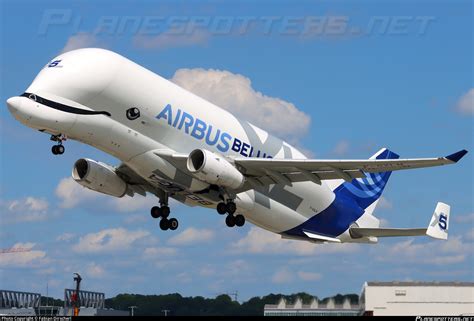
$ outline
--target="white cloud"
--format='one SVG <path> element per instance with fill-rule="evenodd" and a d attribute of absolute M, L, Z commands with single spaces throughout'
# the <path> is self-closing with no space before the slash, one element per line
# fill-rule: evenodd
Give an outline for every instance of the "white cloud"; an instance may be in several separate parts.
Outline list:
<path fill-rule="evenodd" d="M 247 272 L 250 270 L 250 266 L 248 262 L 244 260 L 240 259 L 239 259 L 229 263 L 225 269 L 225 274 L 228 275 L 236 275 L 241 276 L 245 273 L 243 272 Z"/>
<path fill-rule="evenodd" d="M 127 215 L 125 219 L 124 218 L 124 223 L 128 225 L 131 224 L 135 224 L 149 222 L 150 218 L 148 215 L 144 215 L 142 212 L 141 214 Z"/>
<path fill-rule="evenodd" d="M 383 196 L 381 196 L 377 204 L 377 208 L 382 209 L 393 209 L 393 205 L 391 201 L 390 201 L 386 198 Z"/>
<path fill-rule="evenodd" d="M 319 245 L 304 241 L 290 240 L 282 239 L 279 235 L 262 229 L 257 227 L 251 227 L 247 235 L 243 238 L 230 245 L 232 250 L 237 253 L 266 254 L 283 254 L 303 256 L 312 256 L 320 254 L 335 253 L 345 253 L 357 251 L 359 249 L 359 245 L 355 244 L 321 244 Z"/>
<path fill-rule="evenodd" d="M 293 104 L 279 98 L 267 96 L 253 88 L 250 79 L 242 75 L 223 70 L 195 68 L 196 69 L 181 69 L 177 70 L 171 80 L 180 86 L 204 98 L 242 118 L 248 120 L 258 126 L 280 136 L 287 138 L 295 138 L 303 136 L 308 130 L 310 123 L 310 116 L 301 111 Z"/>
<path fill-rule="evenodd" d="M 134 37 L 133 42 L 134 46 L 139 48 L 163 50 L 171 48 L 184 47 L 200 45 L 204 45 L 208 43 L 211 35 L 208 31 L 204 30 L 195 30 L 194 32 L 190 33 L 175 34 L 170 32 L 165 32 L 155 36 L 149 36 L 139 35 Z"/>
<path fill-rule="evenodd" d="M 51 267 L 46 267 L 38 270 L 38 271 L 35 272 L 40 275 L 46 275 L 50 276 L 56 273 L 56 269 L 55 268 L 50 266 Z M 50 284 L 51 286 L 51 282 L 47 282 Z"/>
<path fill-rule="evenodd" d="M 425 264 L 442 265 L 460 263 L 466 260 L 467 255 L 471 255 L 473 246 L 473 244 L 466 241 L 460 236 L 450 238 L 446 241 L 442 241 L 434 240 L 429 242 L 419 243 L 415 243 L 413 239 L 409 239 L 398 242 L 392 245 L 382 245 L 375 251 L 377 260 L 385 262 L 394 262 L 402 264 L 417 264 L 415 263 Z"/>
<path fill-rule="evenodd" d="M 146 197 L 137 194 L 132 198 L 128 196 L 125 196 L 121 198 L 110 197 L 109 203 L 110 207 L 114 209 L 119 212 L 132 212 L 143 211 L 148 213 L 150 208 L 159 204 L 159 200 L 154 196 L 150 195 Z"/>
<path fill-rule="evenodd" d="M 168 247 L 149 247 L 145 249 L 143 254 L 144 258 L 149 259 L 158 259 L 164 256 L 171 256 L 176 254 L 177 252 L 178 251 L 174 248 Z"/>
<path fill-rule="evenodd" d="M 474 228 L 471 228 L 467 233 L 466 231 L 465 237 L 467 240 L 474 241 Z"/>
<path fill-rule="evenodd" d="M 182 272 L 176 275 L 176 280 L 181 283 L 190 283 L 192 280 L 192 276 L 187 272 Z"/>
<path fill-rule="evenodd" d="M 331 152 L 332 155 L 339 156 L 339 157 L 347 155 L 349 151 L 350 147 L 349 142 L 345 140 L 342 140 L 338 142 Z"/>
<path fill-rule="evenodd" d="M 68 242 L 75 238 L 76 236 L 74 233 L 70 233 L 66 232 L 60 235 L 56 238 L 56 241 L 61 242 Z"/>
<path fill-rule="evenodd" d="M 291 272 L 285 267 L 278 270 L 273 274 L 272 278 L 272 282 L 275 283 L 280 284 L 289 283 L 293 281 L 294 277 L 293 273 Z"/>
<path fill-rule="evenodd" d="M 210 265 L 206 265 L 202 267 L 201 267 L 198 272 L 200 276 L 207 277 L 212 276 L 216 274 L 216 270 Z"/>
<path fill-rule="evenodd" d="M 88 206 L 94 204 L 96 208 L 109 209 L 118 212 L 124 213 L 142 211 L 148 214 L 150 208 L 158 204 L 159 200 L 155 196 L 151 195 L 144 197 L 138 194 L 133 197 L 125 196 L 121 198 L 118 198 L 93 191 L 84 187 L 75 181 L 71 177 L 67 177 L 60 180 L 55 192 L 56 196 L 60 199 L 59 207 L 67 209 L 85 205 Z M 171 200 L 169 204 L 177 205 L 177 201 Z M 134 219 L 129 220 L 134 221 Z"/>
<path fill-rule="evenodd" d="M 38 250 L 34 250 L 33 247 L 37 244 L 33 243 L 17 243 L 11 247 L 14 249 L 23 249 L 28 250 L 23 252 L 17 252 L 7 253 L 1 254 L 0 266 L 1 268 L 12 267 L 23 267 L 38 266 L 43 264 L 47 262 L 46 252 Z"/>
<path fill-rule="evenodd" d="M 62 53 L 77 49 L 91 47 L 103 47 L 103 44 L 99 41 L 95 35 L 87 33 L 81 32 L 78 33 L 69 37 L 64 47 L 61 51 L 61 53 Z"/>
<path fill-rule="evenodd" d="M 459 216 L 453 216 L 453 220 L 456 222 L 461 223 L 470 223 L 474 222 L 474 213 L 472 213 L 468 214 Z"/>
<path fill-rule="evenodd" d="M 158 270 L 165 270 L 174 269 L 173 273 L 175 273 L 181 269 L 189 263 L 183 260 L 183 256 L 177 256 L 178 250 L 175 248 L 167 246 L 154 246 L 145 248 L 142 255 L 143 260 L 146 260 Z M 159 241 L 153 242 L 146 241 L 147 244 L 153 243 L 157 243 Z"/>
<path fill-rule="evenodd" d="M 143 238 L 151 234 L 147 231 L 142 230 L 130 231 L 123 228 L 116 228 L 114 229 L 107 229 L 94 233 L 88 234 L 80 238 L 78 243 L 73 246 L 73 251 L 80 253 L 97 253 L 121 251 L 129 249 L 132 244 L 138 240 Z"/>
<path fill-rule="evenodd" d="M 177 246 L 184 245 L 190 245 L 200 243 L 207 242 L 213 239 L 215 234 L 212 230 L 206 229 L 198 229 L 191 227 L 185 230 L 177 235 L 170 238 L 168 242 L 169 244 Z"/>
<path fill-rule="evenodd" d="M 92 262 L 88 264 L 86 270 L 87 276 L 93 278 L 103 278 L 104 274 L 105 276 L 105 271 L 103 267 L 99 265 L 94 262 Z"/>
<path fill-rule="evenodd" d="M 82 202 L 87 201 L 93 200 L 99 196 L 99 194 L 84 187 L 74 181 L 71 177 L 67 177 L 62 179 L 58 185 L 55 192 L 56 196 L 62 200 L 59 206 L 66 209 L 75 207 Z"/>
<path fill-rule="evenodd" d="M 0 222 L 6 224 L 11 223 L 26 222 L 30 222 L 46 220 L 52 216 L 48 211 L 49 207 L 49 203 L 45 199 L 37 198 L 29 196 L 21 199 L 8 201 L 4 201 L 0 200 Z"/>
<path fill-rule="evenodd" d="M 300 279 L 304 281 L 317 281 L 321 279 L 322 277 L 323 276 L 319 273 L 312 272 L 298 271 L 297 274 Z"/>
<path fill-rule="evenodd" d="M 456 106 L 457 111 L 460 113 L 468 115 L 474 115 L 474 88 L 472 88 L 459 99 Z"/>
<path fill-rule="evenodd" d="M 382 218 L 378 220 L 380 220 L 380 227 L 383 228 L 389 227 L 390 225 L 389 221 L 386 219 Z"/>

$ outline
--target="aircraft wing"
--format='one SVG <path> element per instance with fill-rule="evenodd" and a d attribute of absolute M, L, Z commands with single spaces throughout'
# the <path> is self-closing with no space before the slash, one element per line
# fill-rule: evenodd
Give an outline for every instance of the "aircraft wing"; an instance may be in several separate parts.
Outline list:
<path fill-rule="evenodd" d="M 462 150 L 453 154 L 444 157 L 432 158 L 402 159 L 375 159 L 353 160 L 330 160 L 308 159 L 282 159 L 260 158 L 246 158 L 240 157 L 234 159 L 235 166 L 244 174 L 251 185 L 285 184 L 290 186 L 292 182 L 311 181 L 320 184 L 321 180 L 338 179 L 342 179 L 349 181 L 355 178 L 364 178 L 366 173 L 372 173 L 429 167 L 452 164 L 458 162 L 468 151 Z"/>
<path fill-rule="evenodd" d="M 247 182 L 236 192 L 239 193 L 253 188 L 257 186 L 265 186 L 273 184 L 279 184 L 290 185 L 295 182 L 310 181 L 320 184 L 322 180 L 339 179 L 343 179 L 350 182 L 355 178 L 365 178 L 367 173 L 372 173 L 429 167 L 453 164 L 459 161 L 468 151 L 462 150 L 444 157 L 432 158 L 398 159 L 376 159 L 342 160 L 302 159 L 283 159 L 240 157 L 230 159 L 238 170 L 243 173 Z M 186 171 L 187 154 L 182 154 L 169 150 L 156 150 L 154 154 L 165 159 L 181 170 Z"/>

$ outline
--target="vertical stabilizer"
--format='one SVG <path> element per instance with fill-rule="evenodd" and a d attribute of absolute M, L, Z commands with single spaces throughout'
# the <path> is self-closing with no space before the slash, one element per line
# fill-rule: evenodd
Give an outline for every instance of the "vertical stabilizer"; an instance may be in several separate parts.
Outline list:
<path fill-rule="evenodd" d="M 447 240 L 448 236 L 449 221 L 450 207 L 449 205 L 441 202 L 438 202 L 432 217 L 429 227 L 427 228 L 426 235 L 431 237 L 437 239 Z"/>

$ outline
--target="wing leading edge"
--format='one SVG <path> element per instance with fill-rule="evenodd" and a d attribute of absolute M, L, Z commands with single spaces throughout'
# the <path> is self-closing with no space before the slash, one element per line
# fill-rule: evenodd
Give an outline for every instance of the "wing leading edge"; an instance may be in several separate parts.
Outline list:
<path fill-rule="evenodd" d="M 265 185 L 278 183 L 288 185 L 293 182 L 310 181 L 320 184 L 321 180 L 336 179 L 343 179 L 350 182 L 355 178 L 364 178 L 366 173 L 375 173 L 447 165 L 457 163 L 467 152 L 465 149 L 447 156 L 434 158 L 394 159 L 375 159 L 353 160 L 330 160 L 308 159 L 280 159 L 258 158 L 244 158 L 240 157 L 233 160 L 237 168 L 244 174 L 251 185 Z"/>

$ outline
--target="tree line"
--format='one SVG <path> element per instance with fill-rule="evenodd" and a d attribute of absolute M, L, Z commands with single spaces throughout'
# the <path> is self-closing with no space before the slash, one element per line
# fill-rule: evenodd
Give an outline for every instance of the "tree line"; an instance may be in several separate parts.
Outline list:
<path fill-rule="evenodd" d="M 283 296 L 289 302 L 294 302 L 298 296 L 303 300 L 304 304 L 309 304 L 314 296 L 303 292 L 290 295 L 275 294 L 271 294 L 261 297 L 254 297 L 242 303 L 233 300 L 229 295 L 223 294 L 213 298 L 205 298 L 200 296 L 192 297 L 184 297 L 177 293 L 172 294 L 160 295 L 120 294 L 110 299 L 106 299 L 105 307 L 120 310 L 127 310 L 131 306 L 136 306 L 135 315 L 175 315 L 199 315 L 206 316 L 229 315 L 243 316 L 250 315 L 263 315 L 264 307 L 265 304 L 277 304 Z M 334 297 L 336 304 L 341 304 L 347 297 L 354 304 L 358 304 L 358 294 L 339 295 L 339 294 Z M 326 298 L 319 301 L 325 303 L 331 298 Z"/>

